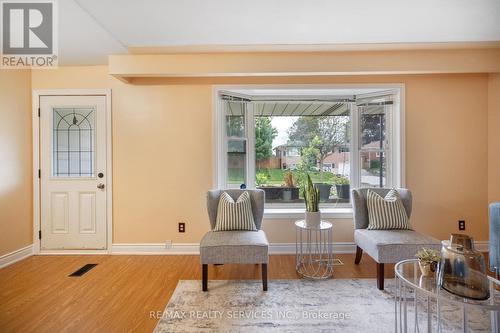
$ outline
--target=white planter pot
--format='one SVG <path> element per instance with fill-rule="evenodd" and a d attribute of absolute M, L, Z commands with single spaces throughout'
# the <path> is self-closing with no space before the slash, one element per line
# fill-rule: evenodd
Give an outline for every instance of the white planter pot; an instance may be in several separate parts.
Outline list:
<path fill-rule="evenodd" d="M 319 227 L 319 226 L 321 222 L 321 213 L 320 211 L 316 212 L 307 212 L 306 210 L 305 217 L 306 225 L 309 227 L 315 228 Z"/>

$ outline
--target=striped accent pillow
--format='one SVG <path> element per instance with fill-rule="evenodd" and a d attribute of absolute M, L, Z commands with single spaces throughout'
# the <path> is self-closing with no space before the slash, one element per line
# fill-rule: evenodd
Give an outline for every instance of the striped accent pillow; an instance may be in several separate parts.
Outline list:
<path fill-rule="evenodd" d="M 235 202 L 227 192 L 223 192 L 220 197 L 217 213 L 216 224 L 214 230 L 215 231 L 246 230 L 255 231 L 257 230 L 255 224 L 252 211 L 250 194 L 245 190 Z"/>
<path fill-rule="evenodd" d="M 408 229 L 410 229 L 409 221 L 407 214 L 400 196 L 396 190 L 391 189 L 384 198 L 375 192 L 370 190 L 367 191 L 367 203 L 369 224 L 367 229 L 374 230 Z"/>

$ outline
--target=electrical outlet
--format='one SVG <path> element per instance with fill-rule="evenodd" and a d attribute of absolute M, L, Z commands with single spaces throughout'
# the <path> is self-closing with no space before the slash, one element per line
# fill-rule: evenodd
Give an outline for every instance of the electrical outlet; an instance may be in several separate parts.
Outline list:
<path fill-rule="evenodd" d="M 172 240 L 166 240 L 165 243 L 165 248 L 167 249 L 171 249 L 172 247 Z"/>
<path fill-rule="evenodd" d="M 465 220 L 459 220 L 458 223 L 458 229 L 461 231 L 465 230 Z"/>
<path fill-rule="evenodd" d="M 178 230 L 180 233 L 184 233 L 185 231 L 185 223 L 183 222 L 179 222 L 178 225 Z"/>

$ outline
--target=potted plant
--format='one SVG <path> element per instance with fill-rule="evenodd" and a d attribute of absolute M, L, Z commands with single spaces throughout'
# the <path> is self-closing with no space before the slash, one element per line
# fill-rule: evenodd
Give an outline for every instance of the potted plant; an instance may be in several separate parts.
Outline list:
<path fill-rule="evenodd" d="M 319 227 L 321 220 L 321 214 L 319 210 L 319 201 L 320 197 L 319 188 L 315 187 L 312 182 L 308 173 L 307 176 L 307 180 L 304 186 L 303 191 L 306 206 L 306 210 L 305 217 L 306 225 L 310 227 Z"/>
<path fill-rule="evenodd" d="M 295 183 L 292 172 L 289 170 L 284 173 L 284 184 L 282 196 L 284 201 L 289 201 L 298 199 L 299 195 L 299 189 L 295 184 Z"/>
<path fill-rule="evenodd" d="M 257 173 L 256 176 L 256 183 L 258 187 L 263 186 L 267 183 L 268 179 L 268 176 L 266 174 L 262 173 Z"/>
<path fill-rule="evenodd" d="M 421 272 L 423 276 L 432 276 L 436 271 L 437 265 L 440 259 L 440 255 L 438 251 L 431 249 L 423 248 L 417 252 L 416 256 L 419 261 L 419 265 Z"/>
<path fill-rule="evenodd" d="M 259 170 L 256 174 L 255 178 L 256 184 L 258 189 L 260 189 L 264 190 L 266 198 L 266 200 L 280 200 L 282 195 L 282 187 L 280 186 L 274 186 L 268 185 L 268 183 L 270 179 L 270 174 L 269 170 L 265 169 L 266 170 Z"/>
<path fill-rule="evenodd" d="M 332 186 L 331 184 L 323 183 L 314 183 L 314 186 L 319 189 L 320 199 L 323 203 L 324 202 L 328 201 L 330 197 L 330 194 Z"/>
<path fill-rule="evenodd" d="M 337 176 L 336 179 L 335 184 L 338 198 L 343 199 L 349 199 L 350 197 L 350 183 L 348 178 L 343 176 Z"/>

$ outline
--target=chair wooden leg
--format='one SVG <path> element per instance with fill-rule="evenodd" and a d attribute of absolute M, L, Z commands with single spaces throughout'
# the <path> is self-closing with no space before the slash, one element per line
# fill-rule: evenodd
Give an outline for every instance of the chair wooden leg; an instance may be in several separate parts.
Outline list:
<path fill-rule="evenodd" d="M 208 289 L 208 264 L 202 264 L 202 291 L 206 292 Z"/>
<path fill-rule="evenodd" d="M 384 263 L 377 263 L 377 286 L 379 290 L 384 290 Z"/>
<path fill-rule="evenodd" d="M 263 290 L 266 291 L 268 290 L 268 286 L 267 267 L 267 263 L 263 263 L 262 266 L 262 276 Z"/>
<path fill-rule="evenodd" d="M 356 246 L 356 250 L 355 263 L 356 265 L 359 264 L 362 257 L 363 251 L 359 246 Z"/>

